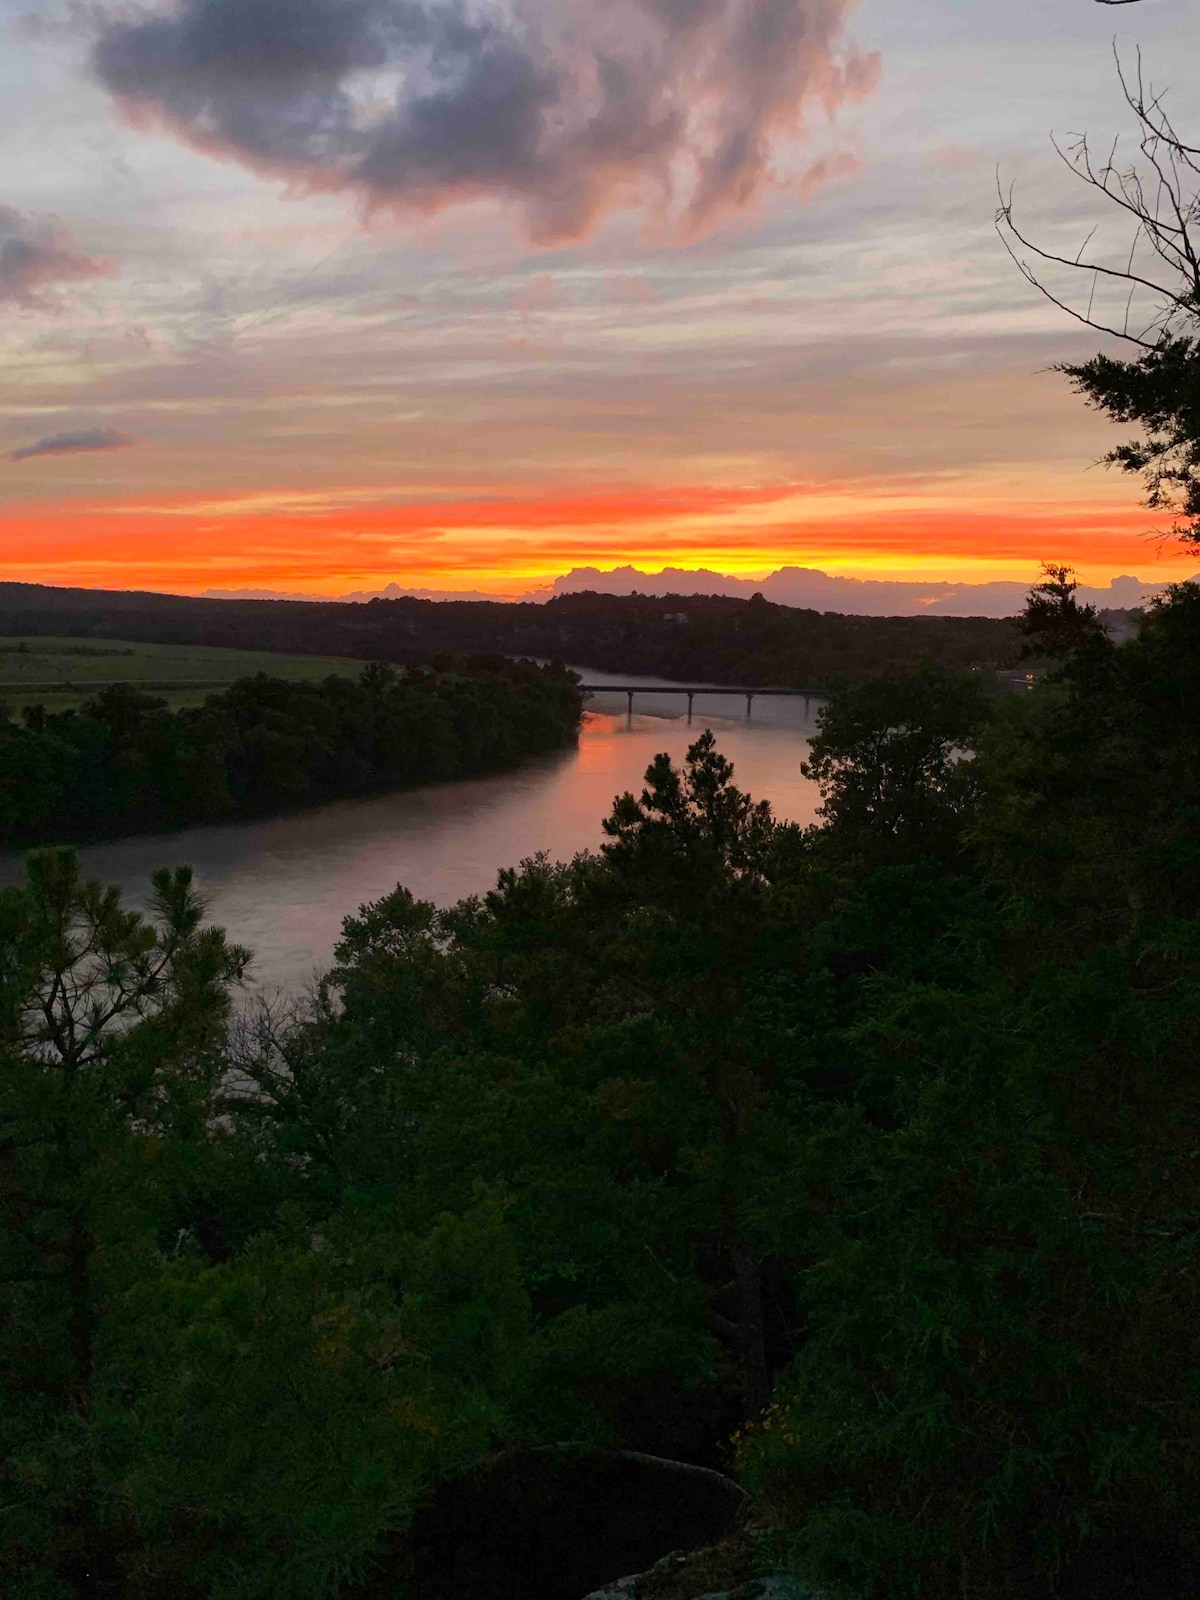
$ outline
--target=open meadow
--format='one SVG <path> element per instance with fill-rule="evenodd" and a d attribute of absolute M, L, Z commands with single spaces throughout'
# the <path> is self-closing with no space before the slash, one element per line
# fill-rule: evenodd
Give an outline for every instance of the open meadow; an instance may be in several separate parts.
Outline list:
<path fill-rule="evenodd" d="M 122 682 L 165 699 L 172 709 L 201 703 L 206 695 L 228 687 L 234 681 L 263 672 L 273 677 L 295 680 L 320 680 L 334 673 L 352 677 L 362 669 L 362 661 L 343 657 L 287 654 L 185 644 L 144 643 L 121 640 L 45 636 L 24 638 L 0 635 L 0 702 L 19 712 L 27 704 L 41 704 L 53 712 L 80 705 L 106 685 Z"/>

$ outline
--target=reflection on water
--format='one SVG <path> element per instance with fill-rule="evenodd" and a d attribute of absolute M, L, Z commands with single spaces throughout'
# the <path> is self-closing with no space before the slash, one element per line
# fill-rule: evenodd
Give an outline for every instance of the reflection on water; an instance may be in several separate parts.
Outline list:
<path fill-rule="evenodd" d="M 252 974 L 264 986 L 301 984 L 329 962 L 344 916 L 402 883 L 418 896 L 444 905 L 492 886 L 498 870 L 542 850 L 560 860 L 599 844 L 602 820 L 617 792 L 640 789 L 643 771 L 659 750 L 678 759 L 703 728 L 711 725 L 722 750 L 735 765 L 735 783 L 772 803 L 778 816 L 806 822 L 813 818 L 817 794 L 798 769 L 805 753 L 804 700 L 755 701 L 753 720 L 746 720 L 744 695 L 698 699 L 691 728 L 674 697 L 638 696 L 636 714 L 629 719 L 620 700 L 593 700 L 577 748 L 544 756 L 502 775 L 334 804 L 286 817 L 134 838 L 87 848 L 81 853 L 86 873 L 120 885 L 132 904 L 142 904 L 154 866 L 191 863 L 213 919 L 256 952 Z M 0 856 L 0 883 L 19 880 L 19 863 Z"/>

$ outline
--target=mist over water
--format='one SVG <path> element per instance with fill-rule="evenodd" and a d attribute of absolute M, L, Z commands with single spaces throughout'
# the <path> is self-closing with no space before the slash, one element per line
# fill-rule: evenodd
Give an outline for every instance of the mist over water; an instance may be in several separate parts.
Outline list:
<path fill-rule="evenodd" d="M 697 698 L 692 725 L 686 722 L 686 702 L 674 696 L 639 695 L 629 720 L 624 695 L 592 698 L 576 747 L 537 758 L 503 774 L 328 805 L 283 817 L 141 836 L 85 848 L 80 852 L 85 874 L 120 885 L 129 905 L 143 905 L 154 867 L 192 864 L 211 919 L 256 953 L 250 976 L 263 988 L 300 987 L 329 964 L 345 916 L 402 884 L 419 897 L 444 905 L 493 887 L 498 871 L 540 851 L 562 861 L 602 843 L 601 824 L 618 792 L 640 790 L 645 769 L 660 750 L 681 761 L 690 742 L 709 726 L 735 769 L 735 784 L 772 803 L 778 817 L 811 822 L 818 802 L 815 787 L 799 772 L 819 702 L 800 699 L 757 700 L 747 721 L 744 695 L 727 693 Z M 0 856 L 0 882 L 20 881 L 19 860 Z M 584 681 L 655 683 L 588 670 Z"/>

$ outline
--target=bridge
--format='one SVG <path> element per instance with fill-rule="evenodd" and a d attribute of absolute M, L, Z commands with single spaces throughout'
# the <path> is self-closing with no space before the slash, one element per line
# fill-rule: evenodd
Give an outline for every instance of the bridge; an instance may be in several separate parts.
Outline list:
<path fill-rule="evenodd" d="M 709 685 L 693 686 L 682 685 L 676 686 L 581 683 L 579 687 L 584 695 L 601 694 L 627 695 L 628 713 L 632 717 L 634 694 L 673 695 L 686 696 L 688 721 L 692 720 L 694 698 L 698 695 L 744 695 L 746 700 L 746 712 L 748 719 L 752 714 L 752 704 L 756 697 L 784 697 L 803 698 L 807 717 L 811 700 L 824 697 L 809 690 L 792 688 L 758 687 L 751 688 Z"/>

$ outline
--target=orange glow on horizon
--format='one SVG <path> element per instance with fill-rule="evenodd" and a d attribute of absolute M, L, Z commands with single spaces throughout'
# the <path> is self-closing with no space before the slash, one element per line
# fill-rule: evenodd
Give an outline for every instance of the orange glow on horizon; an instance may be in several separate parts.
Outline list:
<path fill-rule="evenodd" d="M 1130 572 L 1150 582 L 1186 578 L 1196 571 L 1197 558 L 1147 535 L 1148 513 L 1137 506 L 1102 499 L 1074 504 L 1034 499 L 989 503 L 919 495 L 875 496 L 791 485 L 744 488 L 637 489 L 525 498 L 455 498 L 370 504 L 360 493 L 303 491 L 181 498 L 133 505 L 126 499 L 0 509 L 0 579 L 56 585 L 198 593 L 206 589 L 267 588 L 291 592 L 336 593 L 385 586 L 476 589 L 507 596 L 538 588 L 574 566 L 701 567 L 732 575 L 758 578 L 781 566 L 814 567 L 838 576 L 979 583 L 994 579 L 1027 580 L 1044 559 L 1067 561 L 1093 584 Z"/>

